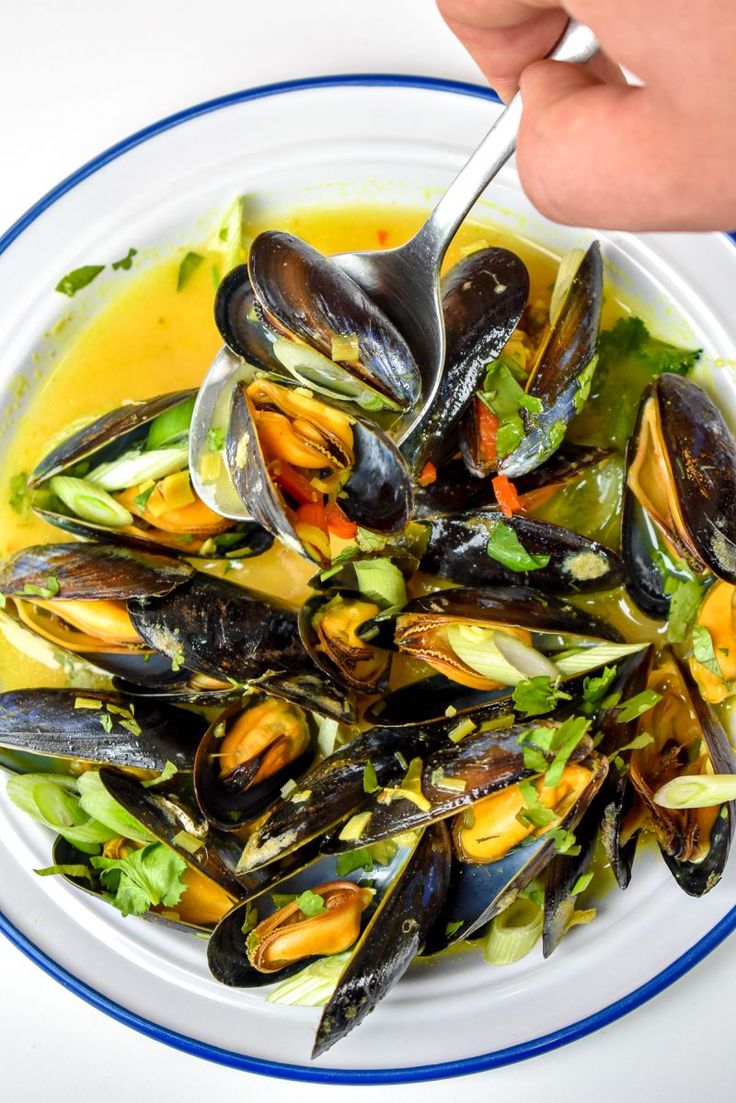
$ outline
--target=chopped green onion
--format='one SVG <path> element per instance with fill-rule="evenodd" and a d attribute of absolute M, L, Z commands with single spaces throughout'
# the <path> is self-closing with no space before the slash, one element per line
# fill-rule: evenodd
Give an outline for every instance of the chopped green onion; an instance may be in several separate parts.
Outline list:
<path fill-rule="evenodd" d="M 111 267 L 113 271 L 122 270 L 128 270 L 132 267 L 133 259 L 137 254 L 137 249 L 131 247 L 125 257 L 117 261 L 111 263 Z"/>
<path fill-rule="evenodd" d="M 193 854 L 200 850 L 204 844 L 203 839 L 199 838 L 184 830 L 180 830 L 172 839 L 172 844 L 179 847 L 188 853 Z"/>
<path fill-rule="evenodd" d="M 192 397 L 164 411 L 152 420 L 150 424 L 145 447 L 147 452 L 173 446 L 186 438 L 189 432 L 196 398 Z"/>
<path fill-rule="evenodd" d="M 448 733 L 448 738 L 455 744 L 461 742 L 464 737 L 476 729 L 476 725 L 470 717 L 467 717 L 452 728 Z"/>
<path fill-rule="evenodd" d="M 736 774 L 705 774 L 703 775 L 687 775 L 674 778 L 656 791 L 653 797 L 654 803 L 662 807 L 675 809 L 713 807 L 736 799 Z"/>
<path fill-rule="evenodd" d="M 177 772 L 177 768 L 173 762 L 167 761 L 162 771 L 153 778 L 142 782 L 143 788 L 151 788 L 170 780 Z M 140 734 L 140 727 L 137 733 Z"/>
<path fill-rule="evenodd" d="M 318 959 L 293 976 L 282 982 L 266 997 L 268 1002 L 294 1006 L 317 1007 L 325 1005 L 335 991 L 340 976 L 352 952 L 347 951 L 340 954 Z"/>
<path fill-rule="evenodd" d="M 85 287 L 95 279 L 104 269 L 105 265 L 86 265 L 73 270 L 64 276 L 56 285 L 55 290 L 69 297 L 73 297 L 77 292 Z"/>
<path fill-rule="evenodd" d="M 114 837 L 115 832 L 92 816 L 81 804 L 74 779 L 52 774 L 26 774 L 10 776 L 7 785 L 7 793 L 10 800 L 25 813 L 61 835 L 80 850 L 89 853 L 95 853 L 101 844 Z"/>
<path fill-rule="evenodd" d="M 150 451 L 130 451 L 122 455 L 117 459 L 100 465 L 88 473 L 86 481 L 105 491 L 116 491 L 139 485 L 149 480 L 155 481 L 187 468 L 189 460 L 188 447 L 179 445 Z"/>
<path fill-rule="evenodd" d="M 29 583 L 26 583 L 23 588 L 22 593 L 37 596 L 46 599 L 56 596 L 59 592 L 60 588 L 58 580 L 55 576 L 47 576 L 46 585 L 45 587 Z"/>
<path fill-rule="evenodd" d="M 509 965 L 521 959 L 531 951 L 541 936 L 543 925 L 543 912 L 541 907 L 528 897 L 519 896 L 512 904 L 492 920 L 482 943 L 484 959 L 489 964 L 497 966 Z"/>
<path fill-rule="evenodd" d="M 599 666 L 618 661 L 628 655 L 642 650 L 647 644 L 627 644 L 601 643 L 590 647 L 581 649 L 561 658 L 555 656 L 555 665 L 567 678 L 592 670 Z"/>
<path fill-rule="evenodd" d="M 369 560 L 359 560 L 354 562 L 354 569 L 359 589 L 361 593 L 383 607 L 403 607 L 407 600 L 405 580 L 399 569 L 386 557 Z"/>
<path fill-rule="evenodd" d="M 80 518 L 91 523 L 108 527 L 123 527 L 133 524 L 133 515 L 104 490 L 89 483 L 85 480 L 68 476 L 55 476 L 50 481 L 51 490 L 71 512 Z"/>
<path fill-rule="evenodd" d="M 74 709 L 86 709 L 99 710 L 102 706 L 102 702 L 98 699 L 82 697 L 75 697 L 74 702 Z"/>
<path fill-rule="evenodd" d="M 632 721 L 645 713 L 655 706 L 662 699 L 660 694 L 650 689 L 647 689 L 617 706 L 618 717 L 617 718 L 619 723 L 626 723 Z"/>
<path fill-rule="evenodd" d="M 108 837 L 120 836 L 142 843 L 155 842 L 154 836 L 116 801 L 110 795 L 105 788 L 97 771 L 87 771 L 77 779 L 76 786 L 79 793 L 80 806 L 85 813 L 108 828 L 111 833 Z"/>
<path fill-rule="evenodd" d="M 378 789 L 379 785 L 375 769 L 372 762 L 368 761 L 364 767 L 363 774 L 363 788 L 364 792 L 370 794 Z"/>
<path fill-rule="evenodd" d="M 556 666 L 534 649 L 513 638 L 506 633 L 473 625 L 451 624 L 446 631 L 448 641 L 453 651 L 468 667 L 493 681 L 506 685 L 516 685 L 529 676 L 541 673 L 549 677 L 550 669 L 556 679 L 560 675 Z"/>

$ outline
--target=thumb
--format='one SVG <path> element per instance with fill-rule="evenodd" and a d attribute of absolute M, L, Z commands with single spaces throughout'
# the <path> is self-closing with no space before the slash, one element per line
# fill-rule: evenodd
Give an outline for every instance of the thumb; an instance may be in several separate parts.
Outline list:
<path fill-rule="evenodd" d="M 539 212 L 560 223 L 633 230 L 686 227 L 693 218 L 702 217 L 702 196 L 692 195 L 696 174 L 679 163 L 683 159 L 677 142 L 663 140 L 662 136 L 672 132 L 682 139 L 682 123 L 667 117 L 672 110 L 666 103 L 659 104 L 649 89 L 606 83 L 585 67 L 545 60 L 530 65 L 522 75 L 520 85 L 524 108 L 518 137 L 517 162 L 523 188 Z"/>

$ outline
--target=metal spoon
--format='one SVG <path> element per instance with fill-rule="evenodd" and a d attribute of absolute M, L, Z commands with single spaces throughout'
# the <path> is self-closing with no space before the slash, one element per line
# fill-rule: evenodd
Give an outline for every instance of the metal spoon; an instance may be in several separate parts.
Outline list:
<path fill-rule="evenodd" d="M 403 245 L 387 250 L 340 254 L 333 259 L 381 307 L 406 339 L 420 368 L 423 385 L 422 400 L 391 431 L 400 443 L 421 420 L 433 399 L 441 378 L 445 352 L 445 339 L 439 271 L 447 249 L 464 217 L 514 151 L 522 110 L 521 94 L 517 92 L 448 188 L 416 235 Z M 227 474 L 223 474 L 214 482 L 203 481 L 200 474 L 201 460 L 208 449 L 207 436 L 217 413 L 243 368 L 238 359 L 225 348 L 217 356 L 199 392 L 190 429 L 190 471 L 195 491 L 210 508 L 234 520 L 248 517 Z M 572 20 L 548 58 L 576 63 L 588 61 L 598 49 L 597 39 L 589 28 Z"/>

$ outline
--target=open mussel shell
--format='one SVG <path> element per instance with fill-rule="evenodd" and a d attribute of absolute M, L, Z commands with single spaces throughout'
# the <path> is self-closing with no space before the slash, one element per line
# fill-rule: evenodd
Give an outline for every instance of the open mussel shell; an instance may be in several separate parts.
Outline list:
<path fill-rule="evenodd" d="M 264 693 L 255 693 L 225 709 L 206 731 L 197 749 L 193 777 L 197 803 L 209 822 L 224 830 L 234 830 L 263 812 L 287 782 L 294 783 L 312 762 L 315 754 L 316 732 L 312 716 L 297 706 Z"/>
<path fill-rule="evenodd" d="M 428 538 L 419 567 L 430 574 L 466 585 L 495 586 L 532 586 L 537 589 L 557 593 L 568 593 L 610 589 L 620 584 L 625 574 L 624 565 L 619 555 L 611 549 L 572 530 L 518 513 L 506 518 L 498 511 L 485 510 L 435 518 L 427 523 Z M 522 546 L 529 554 L 549 557 L 547 564 L 532 571 L 512 570 L 491 557 L 487 550 L 492 533 L 499 523 L 513 530 Z"/>
<path fill-rule="evenodd" d="M 483 722 L 508 715 L 513 716 L 512 687 L 490 690 L 478 690 L 462 686 L 441 674 L 435 674 L 396 689 L 370 705 L 363 717 L 376 727 L 407 728 L 428 724 L 446 723 L 451 716 L 455 725 L 471 713 L 474 722 Z"/>
<path fill-rule="evenodd" d="M 131 623 L 124 604 L 132 597 L 148 598 L 166 594 L 188 582 L 194 573 L 191 567 L 174 559 L 139 550 L 109 545 L 67 543 L 35 546 L 20 551 L 0 565 L 0 592 L 12 600 L 6 604 L 6 612 L 25 628 L 49 642 L 56 649 L 82 658 L 103 670 L 134 682 L 157 683 L 172 677 L 171 662 L 162 655 L 153 654 Z"/>
<path fill-rule="evenodd" d="M 230 986 L 241 987 L 260 987 L 278 982 L 298 972 L 319 955 L 305 956 L 277 971 L 262 972 L 251 964 L 246 953 L 246 938 L 244 927 L 254 926 L 278 911 L 280 905 L 268 890 L 277 883 L 279 896 L 299 895 L 308 890 L 337 881 L 350 881 L 358 886 L 370 876 L 370 886 L 376 890 L 368 911 L 374 910 L 406 861 L 413 848 L 414 842 L 400 846 L 387 865 L 374 865 L 369 874 L 362 867 L 345 874 L 339 871 L 336 857 L 315 854 L 314 848 L 305 848 L 292 855 L 293 868 L 277 882 L 271 882 L 248 896 L 221 921 L 208 947 L 208 965 L 216 979 Z"/>
<path fill-rule="evenodd" d="M 575 854 L 556 853 L 547 866 L 545 877 L 542 942 L 543 957 L 549 957 L 559 945 L 568 930 L 576 908 L 576 895 L 573 891 L 580 878 L 586 874 L 592 864 L 603 808 L 602 794 L 600 790 L 575 828 Z"/>
<path fill-rule="evenodd" d="M 179 771 L 192 770 L 195 750 L 205 728 L 205 720 L 193 713 L 175 709 L 155 701 L 136 702 L 112 693 L 66 689 L 26 689 L 0 693 L 0 762 L 10 768 L 47 771 L 53 766 L 80 769 L 93 765 L 108 764 L 123 767 L 143 776 L 160 771 L 171 761 Z M 30 766 L 29 755 L 37 759 Z"/>
<path fill-rule="evenodd" d="M 678 884 L 689 895 L 700 896 L 714 887 L 721 878 L 729 852 L 734 826 L 734 802 L 725 802 L 718 808 L 672 810 L 654 803 L 652 788 L 662 783 L 668 775 L 662 773 L 662 762 L 674 765 L 668 777 L 692 774 L 691 750 L 701 771 L 730 774 L 736 772 L 736 759 L 728 737 L 714 711 L 700 696 L 686 666 L 669 652 L 664 652 L 652 669 L 648 685 L 662 694 L 663 700 L 640 722 L 659 747 L 653 779 L 648 746 L 634 750 L 629 759 L 628 800 L 622 830 L 635 838 L 639 826 L 643 825 L 657 837 L 663 858 Z"/>
<path fill-rule="evenodd" d="M 280 365 L 273 353 L 273 343 L 256 313 L 256 300 L 249 279 L 247 265 L 241 264 L 232 269 L 219 284 L 215 299 L 215 322 L 227 346 L 249 364 L 262 370 L 280 372 Z"/>
<path fill-rule="evenodd" d="M 719 578 L 736 583 L 736 440 L 719 410 L 700 386 L 673 373 L 663 373 L 652 383 L 642 398 L 636 427 L 627 451 L 627 497 L 622 524 L 622 548 L 630 570 L 630 593 L 644 611 L 666 617 L 668 601 L 654 575 L 651 563 L 651 551 L 643 527 L 640 505 L 674 552 L 674 558 L 684 557 L 695 572 L 710 570 Z"/>
<path fill-rule="evenodd" d="M 159 841 L 164 843 L 177 853 L 189 866 L 213 880 L 230 894 L 234 901 L 241 899 L 258 888 L 263 882 L 263 876 L 241 875 L 236 868 L 241 846 L 234 834 L 220 831 L 208 823 L 177 777 L 165 786 L 145 787 L 138 779 L 119 769 L 105 766 L 100 769 L 100 779 L 109 795 L 137 820 Z"/>
<path fill-rule="evenodd" d="M 417 729 L 408 734 L 402 730 L 376 729 L 366 731 L 314 766 L 301 777 L 298 789 L 276 800 L 264 819 L 249 837 L 239 863 L 239 869 L 247 871 L 265 866 L 326 832 L 358 809 L 366 798 L 364 784 L 366 767 L 373 767 L 378 785 L 388 785 L 400 778 L 403 772 L 402 759 L 423 753 L 445 735 Z"/>
<path fill-rule="evenodd" d="M 128 609 L 135 628 L 150 647 L 173 660 L 179 672 L 190 672 L 215 679 L 214 693 L 227 692 L 227 683 L 241 687 L 252 682 L 267 683 L 270 692 L 320 713 L 349 723 L 355 720 L 354 703 L 349 694 L 331 685 L 314 665 L 300 640 L 295 612 L 272 599 L 215 577 L 197 574 L 186 588 L 161 598 L 129 602 Z M 192 702 L 197 691 L 185 674 L 181 678 L 180 695 Z M 201 690 L 199 703 L 207 703 L 206 690 Z"/>
<path fill-rule="evenodd" d="M 188 885 L 183 898 L 197 890 L 206 892 L 206 916 L 196 904 L 193 908 L 190 900 L 168 907 L 162 905 L 150 908 L 139 917 L 171 928 L 209 936 L 216 926 L 216 917 L 222 907 L 227 911 L 232 905 L 232 897 L 220 886 L 207 879 L 199 880 L 198 886 Z M 76 876 L 68 872 L 61 874 L 68 883 L 98 899 L 106 899 L 103 890 L 94 888 L 94 870 L 90 863 L 90 855 L 79 850 L 61 836 L 57 836 L 52 849 L 52 860 L 55 865 L 86 867 L 90 872 L 90 877 Z"/>
<path fill-rule="evenodd" d="M 670 597 L 665 591 L 662 573 L 658 566 L 658 558 L 660 551 L 660 541 L 652 522 L 630 489 L 625 487 L 621 523 L 621 541 L 622 553 L 627 570 L 625 585 L 628 594 L 641 611 L 654 619 L 665 620 L 669 617 Z"/>
<path fill-rule="evenodd" d="M 497 358 L 520 320 L 529 295 L 529 277 L 525 265 L 514 253 L 502 248 L 490 247 L 478 250 L 458 263 L 443 281 L 442 303 L 446 336 L 445 363 L 437 393 L 420 423 L 402 444 L 402 452 L 414 473 L 419 474 L 428 461 L 439 466 L 456 448 L 455 428 L 471 402 L 484 377 L 488 363 Z"/>
<path fill-rule="evenodd" d="M 447 832 L 443 824 L 433 824 L 424 832 L 393 883 L 384 895 L 338 979 L 335 990 L 324 1009 L 317 1033 L 312 1055 L 318 1057 L 357 1026 L 401 978 L 423 945 L 444 904 L 450 876 L 451 850 Z"/>
<path fill-rule="evenodd" d="M 336 588 L 315 594 L 302 606 L 299 615 L 299 631 L 305 647 L 314 661 L 327 676 L 350 689 L 369 694 L 380 692 L 385 686 L 390 655 L 358 637 L 356 629 L 380 612 L 379 606 L 358 592 Z"/>
<path fill-rule="evenodd" d="M 411 482 L 401 454 L 386 434 L 359 418 L 343 414 L 349 426 L 352 438 L 352 457 L 349 476 L 340 489 L 339 506 L 349 520 L 362 527 L 388 534 L 401 532 L 410 520 L 413 502 Z M 226 455 L 233 482 L 245 507 L 266 529 L 299 554 L 314 559 L 314 554 L 307 550 L 295 528 L 292 512 L 274 481 L 261 445 L 252 403 L 241 385 L 234 390 L 226 446 Z M 297 395 L 297 389 L 289 387 L 287 392 Z M 323 408 L 328 410 L 328 403 L 320 402 Z M 286 384 L 279 384 L 283 391 Z"/>
<path fill-rule="evenodd" d="M 524 435 L 512 452 L 490 464 L 481 447 L 474 407 L 469 407 L 461 427 L 460 441 L 464 458 L 470 470 L 482 477 L 494 468 L 513 480 L 539 466 L 553 454 L 562 443 L 568 426 L 581 410 L 588 396 L 597 359 L 597 345 L 603 296 L 603 266 L 598 242 L 593 242 L 574 273 L 531 368 L 525 388 L 526 394 L 542 403 L 538 413 L 521 410 Z"/>
<path fill-rule="evenodd" d="M 453 816 L 485 796 L 532 776 L 534 771 L 524 765 L 524 740 L 529 731 L 540 724 L 527 721 L 500 731 L 477 732 L 466 736 L 457 745 L 446 737 L 435 745 L 423 760 L 421 772 L 421 791 L 381 788 L 364 800 L 359 813 L 365 820 L 358 839 L 350 837 L 343 839 L 339 831 L 334 832 L 323 844 L 323 850 L 339 853 L 372 843 Z M 589 755 L 592 744 L 584 738 L 575 750 L 569 761 L 577 761 Z"/>
<path fill-rule="evenodd" d="M 117 460 L 126 453 L 145 447 L 151 425 L 157 417 L 193 402 L 197 391 L 190 390 L 161 395 L 147 401 L 125 404 L 104 415 L 63 442 L 42 460 L 29 479 L 34 511 L 55 526 L 80 537 L 95 540 L 102 539 L 137 548 L 166 551 L 188 556 L 202 555 L 213 560 L 237 549 L 239 558 L 261 555 L 272 543 L 270 536 L 256 522 L 245 522 L 235 525 L 213 513 L 200 503 L 196 514 L 187 513 L 187 506 L 169 509 L 169 530 L 166 520 L 166 510 L 162 511 L 158 519 L 148 512 L 148 504 L 142 503 L 139 508 L 129 482 L 122 489 L 124 506 L 133 519 L 127 524 L 111 520 L 109 524 L 78 515 L 54 493 L 50 480 L 59 474 L 84 479 L 94 469 Z M 166 443 L 162 447 L 187 446 L 185 436 Z"/>
<path fill-rule="evenodd" d="M 445 906 L 428 937 L 425 952 L 431 954 L 472 936 L 512 903 L 531 881 L 545 870 L 556 854 L 556 840 L 543 832 L 514 847 L 496 861 L 486 864 L 478 864 L 454 859 Z M 605 756 L 593 753 L 579 764 L 590 770 L 590 777 L 584 790 L 578 794 L 558 826 L 564 830 L 574 830 L 597 793 L 609 768 Z"/>
<path fill-rule="evenodd" d="M 258 235 L 250 247 L 248 270 L 253 290 L 267 322 L 279 331 L 306 343 L 327 357 L 332 358 L 333 338 L 355 336 L 358 343 L 358 358 L 339 363 L 401 409 L 409 411 L 421 395 L 421 380 L 419 371 L 406 342 L 379 307 L 333 261 L 293 235 L 278 231 L 265 231 Z"/>

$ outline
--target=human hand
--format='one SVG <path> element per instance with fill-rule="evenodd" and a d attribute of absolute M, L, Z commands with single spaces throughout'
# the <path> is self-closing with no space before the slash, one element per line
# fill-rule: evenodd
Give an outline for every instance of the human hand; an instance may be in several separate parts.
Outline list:
<path fill-rule="evenodd" d="M 441 13 L 504 100 L 520 87 L 525 105 L 517 143 L 517 163 L 524 190 L 541 213 L 558 222 L 630 230 L 703 230 L 736 228 L 736 4 L 716 0 L 564 0 L 564 10 L 557 0 L 436 0 Z M 602 53 L 586 67 L 542 60 L 559 38 L 570 15 L 591 27 L 601 43 Z M 644 82 L 644 87 L 627 86 L 618 66 L 625 66 Z"/>

